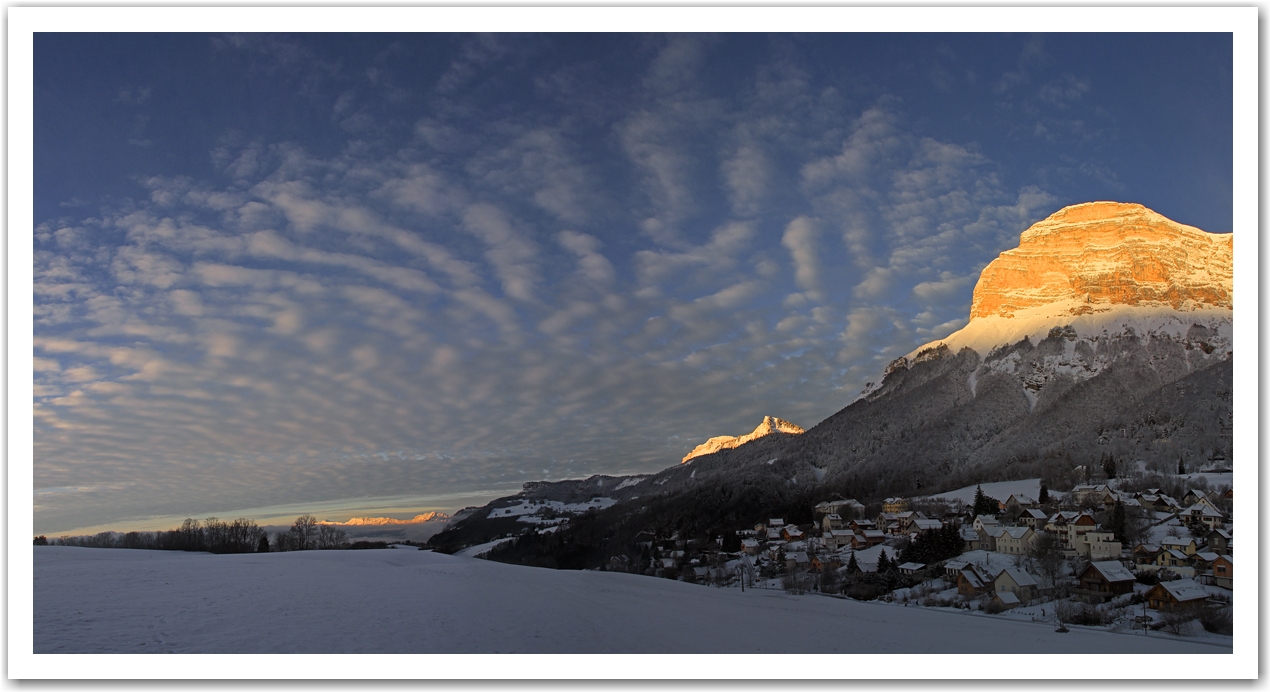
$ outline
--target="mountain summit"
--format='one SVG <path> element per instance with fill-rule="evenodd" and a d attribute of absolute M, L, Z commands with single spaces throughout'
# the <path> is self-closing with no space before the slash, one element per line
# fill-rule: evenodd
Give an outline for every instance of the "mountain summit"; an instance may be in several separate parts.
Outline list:
<path fill-rule="evenodd" d="M 1030 345 L 1039 344 L 1057 328 L 1069 339 L 1105 346 L 1097 356 L 1085 349 L 1068 349 L 1060 360 L 1067 366 L 1079 361 L 1081 366 L 1067 373 L 1079 379 L 1099 373 L 1101 366 L 1087 367 L 1091 358 L 1106 362 L 1112 339 L 1130 334 L 1151 339 L 1164 338 L 1183 344 L 1188 351 L 1201 342 L 1205 357 L 1217 350 L 1219 358 L 1229 352 L 1233 297 L 1233 236 L 1208 233 L 1173 221 L 1141 205 L 1112 202 L 1092 202 L 1065 207 L 1021 233 L 1019 247 L 1003 252 L 984 269 L 974 290 L 968 325 L 947 337 L 927 344 L 888 365 L 883 381 L 891 372 L 940 355 L 953 355 L 968 347 L 987 360 L 994 350 L 1027 340 Z M 872 397 L 881 387 L 881 383 L 869 383 L 861 397 Z"/>
<path fill-rule="evenodd" d="M 1232 235 L 1214 235 L 1175 222 L 1139 204 L 1092 202 L 1063 208 L 1021 233 L 1019 247 L 1002 253 L 984 269 L 974 291 L 970 320 L 997 316 L 1006 318 L 1040 307 L 1063 310 L 1070 316 L 1110 311 L 1116 306 L 1154 307 L 1186 312 L 1203 308 L 1232 308 Z"/>
<path fill-rule="evenodd" d="M 769 416 L 765 416 L 762 422 L 750 433 L 739 437 L 725 436 L 714 437 L 699 445 L 683 458 L 681 463 L 685 463 L 696 457 L 714 453 L 724 449 L 732 449 L 757 439 L 775 433 L 802 434 L 804 429 L 794 424 L 779 418 Z"/>

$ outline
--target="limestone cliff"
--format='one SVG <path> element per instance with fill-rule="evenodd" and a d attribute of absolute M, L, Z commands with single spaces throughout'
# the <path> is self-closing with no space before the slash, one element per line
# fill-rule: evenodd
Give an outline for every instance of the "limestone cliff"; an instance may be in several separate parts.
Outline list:
<path fill-rule="evenodd" d="M 784 420 L 766 415 L 762 422 L 750 433 L 739 437 L 725 436 L 714 437 L 699 445 L 682 459 L 681 463 L 685 463 L 696 457 L 714 453 L 724 449 L 730 449 L 738 447 L 746 443 L 774 433 L 800 434 L 804 432 L 803 428 Z"/>
<path fill-rule="evenodd" d="M 974 291 L 970 319 L 993 316 L 1012 317 L 1017 311 L 1066 302 L 1072 314 L 1086 314 L 1111 305 L 1170 308 L 1181 312 L 1203 307 L 1230 309 L 1232 302 L 1232 234 L 1216 235 L 1174 222 L 1142 205 L 1109 202 L 1094 202 L 1065 207 L 1021 234 L 1019 247 L 1006 251 L 985 268 Z"/>

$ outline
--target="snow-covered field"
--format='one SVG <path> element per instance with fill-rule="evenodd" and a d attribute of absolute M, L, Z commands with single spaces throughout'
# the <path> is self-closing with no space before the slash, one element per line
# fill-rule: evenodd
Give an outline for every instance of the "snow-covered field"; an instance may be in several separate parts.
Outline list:
<path fill-rule="evenodd" d="M 1053 624 L 890 604 L 858 602 L 814 595 L 792 596 L 779 591 L 720 589 L 621 573 L 542 570 L 412 550 L 335 551 L 226 555 L 37 546 L 34 550 L 34 653 L 798 653 L 1230 653 L 1230 645 L 1158 634 L 1126 634 L 1074 627 L 1067 633 L 1055 633 Z M 849 677 L 849 670 L 825 669 L 823 677 Z"/>
<path fill-rule="evenodd" d="M 987 483 L 982 484 L 983 492 L 988 496 L 1000 501 L 1005 501 L 1011 494 L 1021 494 L 1036 500 L 1039 495 L 1041 478 Z M 967 504 L 973 504 L 975 493 L 978 486 L 974 485 L 931 496 L 933 499 L 960 500 Z M 1064 495 L 1051 490 L 1050 493 L 1055 499 Z"/>

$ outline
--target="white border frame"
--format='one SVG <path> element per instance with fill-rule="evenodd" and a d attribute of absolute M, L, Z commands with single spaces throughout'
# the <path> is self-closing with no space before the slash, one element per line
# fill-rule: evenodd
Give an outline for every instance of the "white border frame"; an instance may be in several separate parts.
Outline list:
<path fill-rule="evenodd" d="M 633 676 L 630 671 L 653 671 L 663 679 L 753 678 L 768 673 L 783 680 L 818 679 L 834 673 L 858 679 L 941 679 L 953 677 L 1012 679 L 1046 678 L 1069 672 L 1087 679 L 1142 679 L 1143 672 L 1166 678 L 1254 678 L 1258 675 L 1257 502 L 1242 495 L 1235 511 L 1240 531 L 1241 554 L 1233 656 L 1219 653 L 1220 659 L 1187 658 L 1182 666 L 1170 656 L 1082 656 L 1076 668 L 1055 660 L 1042 667 L 1031 657 L 992 656 L 949 655 L 889 658 L 881 667 L 852 656 L 694 656 L 686 657 L 469 655 L 457 666 L 452 656 L 295 655 L 281 668 L 273 657 L 204 655 L 134 656 L 32 654 L 32 561 L 29 543 L 32 527 L 32 400 L 26 384 L 32 382 L 32 140 L 32 37 L 36 31 L 228 31 L 250 27 L 252 31 L 330 32 L 400 30 L 459 31 L 804 31 L 808 30 L 942 32 L 977 31 L 1116 32 L 1231 32 L 1234 37 L 1234 227 L 1239 232 L 1235 257 L 1237 373 L 1234 384 L 1234 455 L 1241 488 L 1259 489 L 1258 466 L 1258 190 L 1258 7 L 1165 8 L 1017 7 L 537 7 L 520 4 L 509 7 L 289 7 L 8 7 L 8 323 L 8 472 L 8 677 L 25 679 L 184 678 L 194 672 L 214 678 L 339 678 L 412 679 L 424 675 L 440 679 L 594 679 Z"/>

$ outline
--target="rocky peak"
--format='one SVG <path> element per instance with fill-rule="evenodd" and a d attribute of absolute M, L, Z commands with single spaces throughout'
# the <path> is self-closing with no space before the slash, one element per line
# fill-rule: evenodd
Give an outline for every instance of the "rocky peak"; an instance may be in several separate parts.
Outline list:
<path fill-rule="evenodd" d="M 750 433 L 739 437 L 725 436 L 713 437 L 695 448 L 687 455 L 683 459 L 681 463 L 685 463 L 696 457 L 714 453 L 724 449 L 730 449 L 738 447 L 746 443 L 774 433 L 799 434 L 804 432 L 803 428 L 782 419 L 770 416 L 765 416 L 762 422 Z"/>
<path fill-rule="evenodd" d="M 1063 208 L 1021 233 L 1019 247 L 1002 253 L 985 268 L 974 290 L 970 319 L 996 316 L 1010 318 L 1017 312 L 1048 305 L 1063 304 L 1070 314 L 1089 314 L 1107 306 L 1167 307 L 1181 312 L 1201 308 L 1230 308 L 1232 299 L 1233 235 L 1217 235 L 1175 222 L 1139 204 L 1092 202 Z"/>

